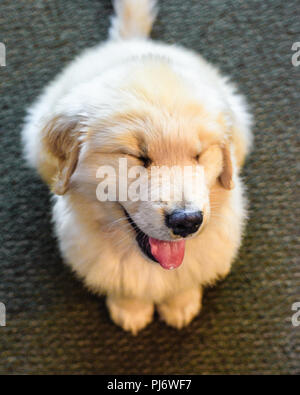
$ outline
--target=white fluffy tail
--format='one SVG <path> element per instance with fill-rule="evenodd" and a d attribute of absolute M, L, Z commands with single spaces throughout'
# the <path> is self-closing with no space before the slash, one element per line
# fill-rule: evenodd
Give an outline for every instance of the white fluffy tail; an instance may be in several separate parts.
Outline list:
<path fill-rule="evenodd" d="M 111 19 L 111 26 L 109 30 L 109 37 L 113 39 L 148 38 L 157 13 L 157 0 L 113 0 L 115 15 Z"/>

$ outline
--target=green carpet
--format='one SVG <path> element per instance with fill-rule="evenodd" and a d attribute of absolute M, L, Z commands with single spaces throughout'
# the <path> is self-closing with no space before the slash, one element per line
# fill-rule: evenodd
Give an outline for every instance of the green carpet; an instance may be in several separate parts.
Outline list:
<path fill-rule="evenodd" d="M 1 91 L 0 96 L 0 176 L 0 224 L 1 228 L 0 253 L 0 299 L 7 307 L 7 327 L 0 327 L 0 373 L 87 373 L 152 374 L 279 373 L 300 374 L 300 328 L 291 325 L 292 303 L 300 302 L 299 237 L 299 207 L 296 186 L 297 179 L 296 156 L 299 152 L 296 142 L 299 131 L 300 67 L 292 67 L 292 43 L 300 40 L 299 0 L 233 1 L 161 0 L 160 12 L 152 36 L 170 43 L 180 43 L 200 52 L 232 77 L 249 100 L 255 119 L 255 149 L 247 163 L 243 175 L 249 191 L 250 205 L 250 221 L 246 230 L 243 246 L 228 278 L 205 292 L 203 311 L 188 328 L 181 331 L 169 328 L 157 319 L 136 338 L 122 331 L 110 321 L 103 299 L 90 295 L 62 263 L 50 224 L 50 199 L 46 188 L 25 164 L 21 157 L 20 132 L 26 108 L 64 65 L 83 49 L 105 39 L 112 9 L 109 0 L 81 0 L 21 1 L 2 0 L 0 7 L 0 40 L 7 45 L 7 66 L 0 68 Z"/>

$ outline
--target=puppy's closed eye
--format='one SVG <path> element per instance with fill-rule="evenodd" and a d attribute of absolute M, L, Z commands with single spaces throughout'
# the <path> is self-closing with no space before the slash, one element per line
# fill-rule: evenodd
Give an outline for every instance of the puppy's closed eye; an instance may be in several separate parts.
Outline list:
<path fill-rule="evenodd" d="M 197 161 L 195 162 L 199 162 L 200 156 L 200 154 L 198 154 L 194 156 L 194 159 Z"/>
<path fill-rule="evenodd" d="M 152 164 L 152 160 L 147 156 L 143 155 L 134 154 L 126 152 L 125 152 L 121 154 L 123 157 L 127 157 L 132 158 L 137 161 L 143 166 L 146 168 L 147 168 Z"/>
<path fill-rule="evenodd" d="M 141 162 L 145 168 L 147 168 L 152 164 L 152 160 L 148 157 L 144 156 L 141 156 L 137 158 L 140 162 L 141 160 Z"/>

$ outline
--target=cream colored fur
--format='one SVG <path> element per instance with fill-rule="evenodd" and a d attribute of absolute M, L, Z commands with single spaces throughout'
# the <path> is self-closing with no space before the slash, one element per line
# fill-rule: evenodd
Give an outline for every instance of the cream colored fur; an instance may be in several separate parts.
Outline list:
<path fill-rule="evenodd" d="M 109 41 L 82 53 L 48 86 L 29 111 L 22 135 L 26 159 L 35 168 L 54 192 L 53 218 L 61 252 L 65 260 L 91 291 L 107 295 L 107 305 L 113 321 L 135 334 L 151 321 L 155 304 L 163 320 L 179 329 L 188 324 L 200 310 L 202 287 L 227 275 L 240 245 L 246 213 L 242 182 L 238 174 L 251 145 L 250 120 L 244 101 L 228 80 L 196 53 L 180 47 L 153 42 L 147 38 L 156 13 L 155 2 L 150 0 L 122 0 L 115 3 L 116 14 L 113 18 Z M 204 169 L 205 181 L 199 188 L 201 198 L 182 202 L 185 207 L 200 209 L 204 212 L 204 224 L 196 235 L 187 239 L 183 264 L 175 270 L 167 271 L 144 256 L 135 241 L 135 235 L 126 218 L 119 202 L 99 202 L 96 197 L 97 180 L 96 173 L 98 166 L 108 164 L 115 166 L 118 158 L 125 155 L 132 165 L 139 163 L 134 157 L 141 138 L 155 165 L 194 165 L 196 159 Z M 167 240 L 175 239 L 164 224 L 162 211 L 176 208 L 175 202 L 161 202 L 157 205 L 152 202 L 122 203 L 139 227 L 150 236 Z M 230 161 L 230 173 L 225 173 L 226 161 Z"/>

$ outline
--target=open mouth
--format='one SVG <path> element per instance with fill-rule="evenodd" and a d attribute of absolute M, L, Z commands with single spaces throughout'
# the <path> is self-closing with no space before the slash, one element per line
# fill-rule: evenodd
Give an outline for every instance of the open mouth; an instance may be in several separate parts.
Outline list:
<path fill-rule="evenodd" d="M 184 257 L 185 249 L 185 240 L 173 241 L 158 240 L 147 235 L 140 229 L 127 212 L 124 207 L 122 207 L 130 224 L 136 233 L 136 240 L 143 254 L 153 261 L 158 263 L 165 269 L 171 270 L 176 268 L 181 265 Z"/>

